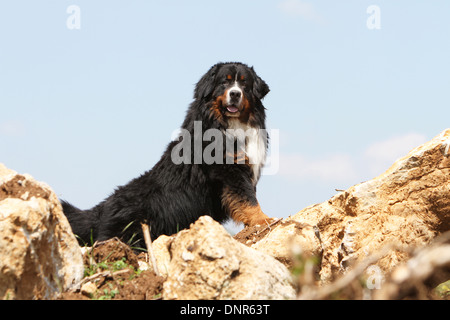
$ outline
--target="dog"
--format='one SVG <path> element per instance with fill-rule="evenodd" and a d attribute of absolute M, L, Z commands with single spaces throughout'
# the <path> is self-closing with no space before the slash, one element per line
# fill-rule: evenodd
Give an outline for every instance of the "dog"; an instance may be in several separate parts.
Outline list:
<path fill-rule="evenodd" d="M 117 237 L 129 242 L 134 238 L 141 246 L 143 242 L 141 223 L 147 223 L 151 230 L 151 238 L 155 239 L 162 234 L 171 235 L 187 227 L 203 215 L 208 215 L 220 223 L 231 219 L 246 226 L 263 225 L 275 221 L 262 212 L 256 196 L 256 186 L 265 162 L 269 138 L 265 131 L 265 108 L 261 102 L 269 91 L 269 87 L 256 73 L 253 68 L 238 62 L 216 63 L 197 83 L 194 92 L 194 100 L 190 105 L 181 128 L 182 135 L 169 143 L 161 158 L 151 170 L 132 180 L 128 184 L 119 187 L 107 198 L 91 209 L 81 210 L 62 200 L 63 210 L 81 245 Z M 193 144 L 195 151 L 188 150 Z"/>

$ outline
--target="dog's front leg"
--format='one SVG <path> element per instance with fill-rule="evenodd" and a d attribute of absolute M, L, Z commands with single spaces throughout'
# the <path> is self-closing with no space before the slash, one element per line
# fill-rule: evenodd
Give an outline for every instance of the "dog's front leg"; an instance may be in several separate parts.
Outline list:
<path fill-rule="evenodd" d="M 244 189 L 225 187 L 222 194 L 222 205 L 225 210 L 227 210 L 232 219 L 237 222 L 242 222 L 245 226 L 264 225 L 269 224 L 277 219 L 270 218 L 265 214 L 263 212 L 256 198 L 256 193 L 248 188 Z"/>

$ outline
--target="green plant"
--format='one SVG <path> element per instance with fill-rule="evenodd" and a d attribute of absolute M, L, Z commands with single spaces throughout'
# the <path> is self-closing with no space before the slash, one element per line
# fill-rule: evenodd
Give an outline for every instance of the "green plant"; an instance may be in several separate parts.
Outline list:
<path fill-rule="evenodd" d="M 103 288 L 103 295 L 97 296 L 98 297 L 94 296 L 93 299 L 94 300 L 110 300 L 114 298 L 119 292 L 119 291 L 116 287 L 115 289 L 112 283 L 108 283 L 109 289 L 105 288 L 104 290 Z"/>
<path fill-rule="evenodd" d="M 450 297 L 450 280 L 447 280 L 447 281 L 440 284 L 434 289 L 434 292 L 441 298 L 445 299 Z"/>

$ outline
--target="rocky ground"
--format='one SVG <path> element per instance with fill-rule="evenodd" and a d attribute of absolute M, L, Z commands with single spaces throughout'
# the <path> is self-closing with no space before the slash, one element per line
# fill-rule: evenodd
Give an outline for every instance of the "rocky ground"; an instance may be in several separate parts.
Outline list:
<path fill-rule="evenodd" d="M 366 273 L 367 262 L 349 277 L 340 279 L 327 285 L 322 286 L 318 285 L 317 269 L 311 268 L 312 279 L 308 279 L 308 271 L 306 266 L 310 261 L 314 267 L 319 261 L 312 259 L 305 259 L 300 255 L 289 267 L 293 280 L 296 297 L 306 299 L 413 299 L 450 300 L 450 262 L 448 258 L 442 263 L 436 262 L 440 254 L 445 250 L 447 257 L 450 244 L 449 237 L 442 237 L 434 246 L 411 254 L 414 258 L 410 260 L 410 264 L 428 265 L 429 273 L 420 275 L 414 274 L 414 269 L 408 269 L 404 266 L 389 276 L 389 282 L 383 284 L 384 288 L 377 288 L 377 280 Z M 115 238 L 85 249 L 84 255 L 85 276 L 79 285 L 60 294 L 56 299 L 63 300 L 159 300 L 164 299 L 164 286 L 167 276 L 156 276 L 149 263 L 147 253 L 138 254 L 121 241 Z M 245 229 L 234 237 L 237 241 L 248 242 L 249 237 L 258 237 L 267 232 L 267 227 L 261 226 L 250 229 Z"/>
<path fill-rule="evenodd" d="M 162 236 L 152 242 L 156 265 L 146 254 L 134 251 L 116 238 L 87 248 L 80 248 L 61 209 L 58 199 L 50 187 L 26 174 L 19 174 L 0 164 L 0 298 L 9 299 L 276 299 L 450 299 L 450 128 L 430 141 L 416 148 L 393 164 L 386 172 L 375 178 L 338 193 L 328 201 L 305 208 L 295 215 L 268 225 L 244 229 L 232 238 L 222 226 L 207 216 L 202 217 L 189 228 L 171 236 Z M 160 275 L 155 275 L 155 267 Z"/>
<path fill-rule="evenodd" d="M 83 280 L 76 286 L 58 296 L 59 300 L 85 300 L 89 299 L 102 300 L 157 300 L 162 298 L 162 293 L 164 278 L 155 274 L 153 270 L 148 270 L 148 256 L 144 253 L 139 254 L 117 238 L 114 238 L 91 247 L 83 248 L 83 258 L 85 271 Z"/>

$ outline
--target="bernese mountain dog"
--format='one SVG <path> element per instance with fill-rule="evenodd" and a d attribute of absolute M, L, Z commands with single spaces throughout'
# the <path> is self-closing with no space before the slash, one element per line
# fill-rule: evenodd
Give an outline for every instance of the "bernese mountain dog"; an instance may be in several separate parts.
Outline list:
<path fill-rule="evenodd" d="M 255 72 L 253 68 L 241 63 L 217 63 L 200 79 L 195 88 L 194 97 L 181 128 L 182 134 L 168 145 L 162 157 L 151 170 L 132 180 L 128 184 L 119 187 L 107 198 L 90 210 L 80 210 L 65 201 L 61 201 L 64 212 L 81 244 L 89 244 L 93 241 L 102 241 L 116 236 L 127 242 L 134 238 L 141 246 L 143 242 L 141 223 L 147 223 L 151 229 L 151 238 L 155 239 L 162 234 L 170 235 L 188 227 L 202 215 L 208 215 L 217 221 L 222 223 L 230 218 L 247 226 L 262 225 L 273 222 L 261 209 L 256 196 L 256 187 L 265 161 L 268 143 L 265 122 L 265 109 L 261 101 L 269 91 L 269 87 Z"/>

